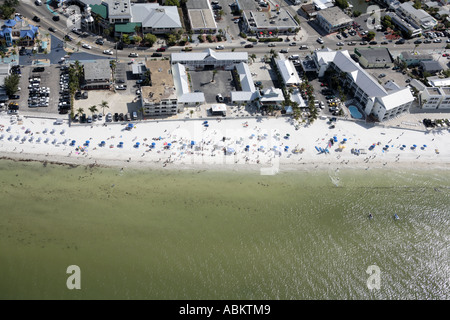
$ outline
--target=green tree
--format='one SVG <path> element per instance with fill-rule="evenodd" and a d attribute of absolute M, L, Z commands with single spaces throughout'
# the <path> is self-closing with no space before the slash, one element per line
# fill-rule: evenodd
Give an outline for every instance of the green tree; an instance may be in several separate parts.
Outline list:
<path fill-rule="evenodd" d="M 137 35 L 136 35 L 132 37 L 134 38 L 133 39 L 136 44 L 140 44 L 142 40 L 142 37 L 141 37 Z"/>
<path fill-rule="evenodd" d="M 154 35 L 150 33 L 146 33 L 148 34 L 145 34 L 144 39 L 145 43 L 147 43 L 150 47 L 154 45 L 153 44 L 157 41 L 157 37 Z"/>
<path fill-rule="evenodd" d="M 166 0 L 165 3 L 166 6 L 175 6 L 180 7 L 180 2 L 177 0 Z"/>
<path fill-rule="evenodd" d="M 167 42 L 169 46 L 172 46 L 176 44 L 176 35 L 172 34 L 168 34 L 166 35 L 167 37 Z"/>
<path fill-rule="evenodd" d="M 125 44 L 130 44 L 131 42 L 130 38 L 128 34 L 123 34 L 122 37 L 122 42 Z"/>
<path fill-rule="evenodd" d="M 77 114 L 81 115 L 80 116 L 84 113 L 84 109 L 82 108 L 78 108 L 77 110 Z"/>
<path fill-rule="evenodd" d="M 109 109 L 109 106 L 107 101 L 102 100 L 102 102 L 99 106 L 101 109 L 102 107 L 102 111 L 104 115 L 105 113 L 105 108 L 108 109 Z"/>
<path fill-rule="evenodd" d="M 93 105 L 94 106 L 89 107 L 90 112 L 93 114 L 98 111 L 97 106 Z"/>
<path fill-rule="evenodd" d="M 17 92 L 20 79 L 18 75 L 16 74 L 11 74 L 4 79 L 4 84 L 6 91 L 7 95 L 13 95 Z"/>
<path fill-rule="evenodd" d="M 347 0 L 336 0 L 335 2 L 338 7 L 342 9 L 344 9 L 348 8 L 349 4 L 348 4 Z"/>
<path fill-rule="evenodd" d="M 374 39 L 376 35 L 374 31 L 369 31 L 367 35 L 366 36 L 367 40 L 370 41 Z"/>

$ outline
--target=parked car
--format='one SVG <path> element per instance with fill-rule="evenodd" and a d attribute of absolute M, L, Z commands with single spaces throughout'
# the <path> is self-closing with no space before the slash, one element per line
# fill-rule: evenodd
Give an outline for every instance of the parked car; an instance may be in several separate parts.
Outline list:
<path fill-rule="evenodd" d="M 162 53 L 158 52 L 154 52 L 154 54 L 153 52 L 151 56 L 154 57 L 162 57 Z"/>
<path fill-rule="evenodd" d="M 383 73 L 381 74 L 377 77 L 382 78 L 386 76 L 387 75 Z"/>
<path fill-rule="evenodd" d="M 40 18 L 36 16 L 35 16 L 31 19 L 36 22 L 40 22 Z"/>
<path fill-rule="evenodd" d="M 224 48 L 224 46 L 222 45 L 218 45 L 217 47 L 216 45 L 216 50 L 223 50 Z"/>
<path fill-rule="evenodd" d="M 132 113 L 132 119 L 135 120 L 137 119 L 137 112 L 135 111 L 133 112 Z"/>
<path fill-rule="evenodd" d="M 216 98 L 218 102 L 223 102 L 224 100 L 223 96 L 221 94 L 217 94 Z"/>
<path fill-rule="evenodd" d="M 119 121 L 119 115 L 120 114 L 116 113 L 114 115 L 114 121 L 117 122 Z"/>
<path fill-rule="evenodd" d="M 115 88 L 117 90 L 126 90 L 126 85 L 116 85 Z"/>
<path fill-rule="evenodd" d="M 112 114 L 110 113 L 108 113 L 105 118 L 106 122 L 112 122 Z"/>
<path fill-rule="evenodd" d="M 243 47 L 248 48 L 253 48 L 254 47 L 253 44 L 247 44 Z"/>
<path fill-rule="evenodd" d="M 323 44 L 324 43 L 323 39 L 319 37 L 316 41 L 321 44 Z"/>
<path fill-rule="evenodd" d="M 95 43 L 101 45 L 105 44 L 104 43 L 104 40 L 100 38 L 96 39 Z"/>
<path fill-rule="evenodd" d="M 129 54 L 129 57 L 136 57 L 140 56 L 136 53 L 133 52 Z"/>

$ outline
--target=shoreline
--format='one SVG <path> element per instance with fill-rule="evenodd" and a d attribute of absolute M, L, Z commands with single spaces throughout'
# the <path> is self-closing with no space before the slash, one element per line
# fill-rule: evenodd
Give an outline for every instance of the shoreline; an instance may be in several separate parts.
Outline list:
<path fill-rule="evenodd" d="M 372 127 L 349 121 L 338 121 L 331 130 L 326 120 L 317 120 L 313 125 L 302 126 L 296 130 L 291 119 L 286 118 L 270 119 L 230 119 L 226 121 L 208 120 L 208 127 L 202 121 L 145 123 L 124 123 L 112 125 L 94 124 L 88 127 L 84 126 L 69 127 L 67 123 L 58 126 L 50 119 L 25 118 L 17 123 L 7 116 L 0 116 L 0 158 L 5 160 L 22 161 L 38 161 L 45 163 L 78 166 L 123 168 L 159 170 L 202 170 L 217 171 L 258 172 L 262 175 L 271 175 L 281 172 L 348 169 L 370 170 L 375 169 L 450 169 L 450 132 L 446 130 L 435 132 L 422 132 L 397 128 Z M 318 152 L 319 147 L 329 152 Z M 361 150 L 357 154 L 352 150 Z"/>
<path fill-rule="evenodd" d="M 331 170 L 357 170 L 361 171 L 382 169 L 391 170 L 399 169 L 404 170 L 418 170 L 422 171 L 443 170 L 450 170 L 450 162 L 435 161 L 405 162 L 392 162 L 374 161 L 369 164 L 362 161 L 357 161 L 345 163 L 340 163 L 323 161 L 290 163 L 280 163 L 278 170 L 267 172 L 264 174 L 264 170 L 269 170 L 274 167 L 263 164 L 220 164 L 222 165 L 204 163 L 174 164 L 163 166 L 160 162 L 142 161 L 131 161 L 112 159 L 93 159 L 56 156 L 52 155 L 50 160 L 46 155 L 40 154 L 14 153 L 2 154 L 0 160 L 20 163 L 33 162 L 38 162 L 45 166 L 49 164 L 51 165 L 72 167 L 106 168 L 115 169 L 113 168 L 140 170 L 171 171 L 193 171 L 228 172 L 258 173 L 263 175 L 270 175 L 280 173 L 287 173 L 295 171 L 302 172 L 324 171 Z"/>

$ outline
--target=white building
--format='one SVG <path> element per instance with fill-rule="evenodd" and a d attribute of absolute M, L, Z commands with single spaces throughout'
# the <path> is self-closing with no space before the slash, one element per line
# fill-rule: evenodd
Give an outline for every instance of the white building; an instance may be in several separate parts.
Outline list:
<path fill-rule="evenodd" d="M 319 77 L 323 77 L 326 70 L 330 68 L 336 72 L 342 88 L 347 88 L 353 96 L 355 100 L 359 102 L 367 115 L 372 115 L 380 121 L 386 121 L 400 114 L 408 111 L 411 104 L 414 99 L 409 88 L 402 88 L 397 90 L 387 91 L 376 79 L 371 76 L 357 63 L 351 57 L 347 50 L 339 51 L 333 51 L 325 50 L 314 52 L 314 59 L 316 63 Z"/>
<path fill-rule="evenodd" d="M 281 89 L 272 87 L 267 89 L 266 89 L 261 92 L 259 102 L 258 100 L 259 107 L 269 106 L 273 106 L 274 108 L 278 109 L 281 107 L 281 103 L 286 100 Z"/>
<path fill-rule="evenodd" d="M 412 22 L 424 30 L 429 30 L 433 28 L 437 25 L 437 20 L 430 15 L 422 9 L 415 9 L 412 2 L 405 2 L 397 7 L 396 11 L 399 15 Z"/>
<path fill-rule="evenodd" d="M 171 64 L 182 64 L 187 66 L 191 68 L 197 68 L 201 69 L 205 68 L 216 69 L 220 68 L 224 69 L 231 70 L 238 64 L 242 62 L 247 63 L 248 61 L 248 52 L 217 52 L 211 49 L 207 49 L 202 52 L 180 52 L 171 54 Z"/>
<path fill-rule="evenodd" d="M 296 86 L 300 85 L 302 81 L 301 80 L 293 63 L 291 60 L 281 59 L 277 60 L 276 59 L 276 64 L 283 80 L 283 83 L 288 87 Z"/>
<path fill-rule="evenodd" d="M 434 87 L 450 87 L 450 78 L 441 78 L 437 76 L 433 76 L 435 77 L 428 77 L 427 80 L 430 85 Z"/>
<path fill-rule="evenodd" d="M 427 87 L 421 92 L 420 97 L 420 104 L 423 109 L 450 109 L 450 87 Z"/>
<path fill-rule="evenodd" d="M 182 29 L 182 24 L 178 12 L 178 8 L 175 6 L 161 6 L 157 3 L 133 3 L 131 6 L 132 22 L 141 24 L 143 33 L 163 34 Z"/>
<path fill-rule="evenodd" d="M 191 92 L 190 86 L 189 84 L 189 80 L 185 66 L 179 63 L 172 65 L 172 73 L 177 95 L 178 103 L 183 106 L 194 106 L 200 104 L 205 103 L 204 93 L 200 92 Z"/>
<path fill-rule="evenodd" d="M 245 103 L 251 101 L 259 96 L 259 91 L 255 88 L 253 80 L 247 63 L 242 62 L 235 66 L 235 76 L 239 78 L 239 82 L 241 87 L 241 91 L 231 91 L 230 95 L 232 103 Z"/>

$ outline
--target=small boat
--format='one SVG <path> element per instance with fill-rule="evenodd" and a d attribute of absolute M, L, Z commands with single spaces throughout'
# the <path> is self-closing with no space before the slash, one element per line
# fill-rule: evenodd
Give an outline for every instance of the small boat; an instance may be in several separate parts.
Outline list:
<path fill-rule="evenodd" d="M 399 218 L 397 214 L 394 214 L 394 220 L 399 220 Z"/>

